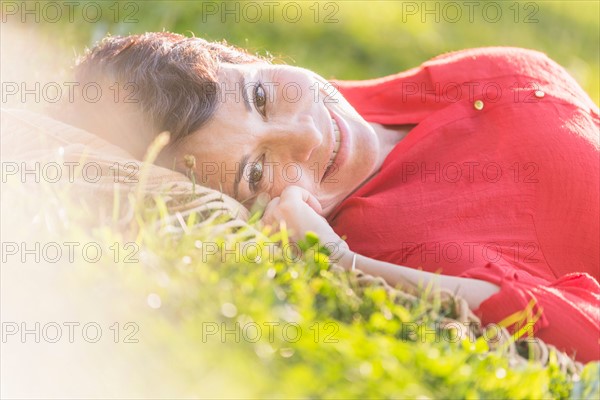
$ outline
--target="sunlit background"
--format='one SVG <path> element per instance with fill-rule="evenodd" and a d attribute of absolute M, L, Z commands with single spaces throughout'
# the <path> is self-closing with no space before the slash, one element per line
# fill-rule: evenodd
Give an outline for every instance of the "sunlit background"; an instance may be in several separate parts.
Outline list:
<path fill-rule="evenodd" d="M 17 77 L 37 77 L 52 73 L 66 74 L 76 55 L 108 34 L 117 35 L 165 30 L 202 37 L 211 40 L 224 40 L 262 54 L 272 53 L 279 61 L 312 69 L 327 78 L 350 79 L 372 78 L 394 73 L 413 67 L 439 54 L 460 49 L 484 46 L 515 46 L 535 49 L 546 53 L 569 71 L 597 104 L 599 99 L 599 50 L 600 44 L 599 3 L 595 1 L 524 1 L 475 2 L 367 1 L 223 2 L 173 0 L 169 1 L 76 2 L 70 7 L 53 5 L 63 2 L 3 2 L 2 69 L 4 82 Z M 32 13 L 23 14 L 26 6 Z"/>

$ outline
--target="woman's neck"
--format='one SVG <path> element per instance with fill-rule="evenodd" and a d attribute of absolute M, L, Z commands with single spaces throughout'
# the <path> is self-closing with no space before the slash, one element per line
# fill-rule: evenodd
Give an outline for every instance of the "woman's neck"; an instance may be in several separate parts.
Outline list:
<path fill-rule="evenodd" d="M 407 136 L 410 130 L 417 125 L 383 125 L 376 123 L 370 123 L 378 137 L 380 142 L 380 150 L 376 166 L 372 174 L 350 193 L 344 198 L 344 200 L 358 190 L 378 174 L 385 159 L 396 145 L 405 137 Z"/>
<path fill-rule="evenodd" d="M 377 123 L 370 123 L 379 139 L 380 149 L 376 170 L 378 171 L 382 165 L 385 159 L 396 145 L 407 136 L 410 131 L 416 125 L 384 125 Z"/>

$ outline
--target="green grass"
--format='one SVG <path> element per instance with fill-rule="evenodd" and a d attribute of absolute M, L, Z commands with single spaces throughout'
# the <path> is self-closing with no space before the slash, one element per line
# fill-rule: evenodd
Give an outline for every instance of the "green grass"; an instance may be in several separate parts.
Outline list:
<path fill-rule="evenodd" d="M 300 245 L 304 255 L 295 257 L 286 252 L 286 233 L 272 234 L 255 224 L 256 230 L 238 229 L 215 233 L 219 220 L 206 225 L 196 213 L 187 217 L 185 228 L 166 214 L 157 201 L 136 203 L 132 196 L 119 199 L 119 209 L 124 212 L 128 203 L 134 205 L 134 216 L 121 225 L 112 217 L 110 207 L 100 215 L 87 205 L 92 196 L 79 191 L 75 201 L 72 186 L 42 185 L 27 187 L 12 178 L 4 187 L 2 201 L 3 240 L 26 244 L 57 242 L 97 243 L 103 250 L 101 260 L 89 263 L 77 251 L 74 262 L 64 265 L 22 263 L 16 256 L 3 266 L 3 280 L 29 294 L 36 304 L 70 300 L 67 308 L 37 315 L 44 322 L 77 315 L 76 321 L 98 320 L 102 314 L 111 326 L 120 322 L 120 342 L 97 354 L 88 347 L 79 350 L 88 365 L 83 381 L 71 382 L 66 367 L 43 372 L 57 382 L 64 380 L 79 389 L 82 396 L 184 397 L 227 398 L 568 398 L 571 393 L 586 397 L 600 395 L 597 376 L 599 363 L 589 363 L 581 376 L 561 372 L 555 359 L 545 368 L 535 363 L 517 362 L 502 347 L 491 352 L 485 339 L 459 339 L 454 331 L 441 329 L 443 318 L 456 318 L 451 303 L 389 292 L 379 284 L 361 285 L 354 275 L 334 269 L 325 250 L 311 234 Z M 5 295 L 4 310 L 22 310 L 23 306 Z M 119 392 L 118 385 L 106 377 L 107 371 L 126 380 Z M 47 355 L 38 353 L 35 365 L 44 365 Z M 92 390 L 88 386 L 99 379 L 105 386 Z M 126 338 L 139 340 L 138 344 L 128 344 Z M 254 237 L 253 246 L 242 245 Z M 14 393 L 14 383 L 6 386 Z"/>

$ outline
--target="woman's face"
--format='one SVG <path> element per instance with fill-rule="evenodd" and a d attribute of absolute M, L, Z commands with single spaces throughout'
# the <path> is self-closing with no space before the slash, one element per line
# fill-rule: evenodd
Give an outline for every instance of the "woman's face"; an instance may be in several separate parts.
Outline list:
<path fill-rule="evenodd" d="M 181 141 L 176 150 L 177 166 L 185 170 L 184 155 L 194 155 L 196 160 L 195 174 L 197 182 L 222 191 L 250 207 L 259 194 L 266 193 L 271 198 L 278 196 L 287 185 L 296 185 L 305 188 L 319 200 L 326 215 L 376 171 L 381 162 L 379 140 L 374 130 L 326 80 L 312 72 L 298 67 L 263 64 L 221 64 L 219 70 L 219 102 L 214 116 L 198 130 Z"/>

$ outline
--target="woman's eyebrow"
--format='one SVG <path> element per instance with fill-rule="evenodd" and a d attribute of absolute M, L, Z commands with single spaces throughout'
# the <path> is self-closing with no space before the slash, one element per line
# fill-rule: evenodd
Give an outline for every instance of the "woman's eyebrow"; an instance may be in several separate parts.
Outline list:
<path fill-rule="evenodd" d="M 238 166 L 234 183 L 234 198 L 237 199 L 239 191 L 239 184 L 243 175 L 243 171 L 244 171 L 249 159 L 250 155 L 246 154 L 242 158 Z"/>

